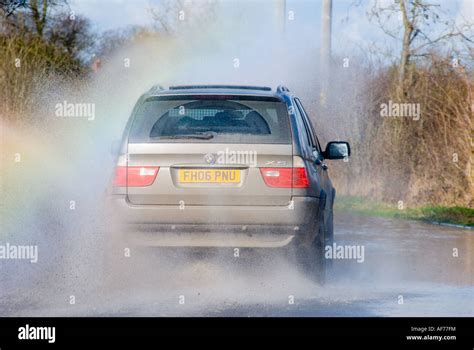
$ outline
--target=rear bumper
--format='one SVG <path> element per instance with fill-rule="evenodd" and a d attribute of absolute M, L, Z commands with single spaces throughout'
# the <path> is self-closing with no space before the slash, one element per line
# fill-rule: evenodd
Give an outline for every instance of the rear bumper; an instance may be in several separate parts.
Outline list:
<path fill-rule="evenodd" d="M 117 227 L 124 239 L 136 244 L 150 246 L 215 247 L 266 247 L 273 248 L 282 247 L 294 242 L 311 240 L 316 230 L 319 210 L 319 198 L 309 197 L 294 197 L 292 208 L 288 206 L 185 206 L 180 208 L 179 205 L 136 205 L 129 203 L 125 195 L 112 195 L 107 197 L 106 210 L 107 218 L 114 223 L 108 227 Z"/>
<path fill-rule="evenodd" d="M 197 231 L 192 231 L 182 232 L 180 228 L 170 228 L 169 225 L 167 231 L 139 231 L 135 230 L 127 232 L 130 233 L 123 236 L 123 241 L 136 246 L 175 247 L 207 247 L 248 248 L 277 248 L 286 246 L 295 240 L 296 232 L 292 233 L 289 231 L 283 233 L 266 230 L 255 234 L 243 231 L 240 232 L 224 230 L 220 231 L 216 228 L 209 232 Z"/>

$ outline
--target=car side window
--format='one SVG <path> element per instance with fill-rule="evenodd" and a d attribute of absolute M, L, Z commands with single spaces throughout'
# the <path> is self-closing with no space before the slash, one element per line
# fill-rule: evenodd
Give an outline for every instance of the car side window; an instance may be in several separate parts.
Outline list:
<path fill-rule="evenodd" d="M 304 122 L 304 119 L 298 107 L 295 108 L 295 113 L 298 125 L 301 130 L 301 134 L 303 139 L 302 142 L 304 147 L 310 151 L 311 151 L 312 147 L 311 142 L 312 144 L 311 139 L 306 126 Z"/>
<path fill-rule="evenodd" d="M 302 105 L 301 101 L 297 98 L 295 98 L 295 102 L 304 122 L 306 130 L 307 130 L 308 136 L 311 141 L 311 146 L 312 144 L 313 149 L 315 149 L 319 152 L 321 152 L 321 147 L 318 139 L 314 131 L 314 129 L 308 116 Z"/>

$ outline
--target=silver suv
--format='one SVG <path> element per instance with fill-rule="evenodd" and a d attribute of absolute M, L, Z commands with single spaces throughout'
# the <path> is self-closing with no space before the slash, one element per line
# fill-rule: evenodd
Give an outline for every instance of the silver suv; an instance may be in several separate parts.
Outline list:
<path fill-rule="evenodd" d="M 173 86 L 168 89 L 156 86 L 139 98 L 127 125 L 122 140 L 115 146 L 118 157 L 115 174 L 108 191 L 107 201 L 111 216 L 120 223 L 122 239 L 145 246 L 178 247 L 293 248 L 300 263 L 320 281 L 324 280 L 325 271 L 324 246 L 333 243 L 333 206 L 335 191 L 329 178 L 325 159 L 340 159 L 351 156 L 348 142 L 331 142 L 322 150 L 312 124 L 299 99 L 293 96 L 287 88 L 280 86 L 274 91 L 268 87 L 246 86 L 197 85 L 191 86 Z"/>

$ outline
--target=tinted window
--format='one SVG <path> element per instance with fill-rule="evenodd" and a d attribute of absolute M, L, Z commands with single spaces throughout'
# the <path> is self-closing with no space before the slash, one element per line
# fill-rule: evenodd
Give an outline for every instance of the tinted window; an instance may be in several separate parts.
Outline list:
<path fill-rule="evenodd" d="M 295 110 L 296 120 L 298 124 L 298 128 L 300 129 L 300 136 L 302 144 L 303 147 L 307 148 L 311 148 L 311 140 L 310 142 L 308 131 L 303 120 L 303 117 L 298 107 Z"/>
<path fill-rule="evenodd" d="M 286 105 L 278 99 L 246 98 L 231 96 L 227 98 L 207 96 L 201 98 L 180 96 L 178 100 L 176 96 L 172 99 L 164 97 L 147 99 L 139 108 L 133 121 L 129 138 L 129 142 L 133 143 L 156 142 L 180 142 L 180 136 L 187 136 L 209 134 L 213 135 L 211 139 L 199 139 L 189 138 L 186 142 L 263 143 L 290 143 L 289 120 Z"/>
<path fill-rule="evenodd" d="M 308 134 L 308 138 L 309 138 L 311 142 L 311 146 L 316 148 L 319 152 L 321 149 L 319 142 L 316 135 L 315 135 L 313 127 L 309 118 L 301 102 L 297 97 L 295 100 L 304 122 L 305 126 L 305 128 Z"/>

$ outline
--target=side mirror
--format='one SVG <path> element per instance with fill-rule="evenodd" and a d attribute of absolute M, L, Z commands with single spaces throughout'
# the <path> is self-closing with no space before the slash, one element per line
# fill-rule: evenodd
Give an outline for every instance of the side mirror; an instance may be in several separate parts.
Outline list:
<path fill-rule="evenodd" d="M 349 157 L 351 154 L 350 146 L 348 142 L 342 141 L 332 141 L 327 144 L 327 145 L 325 150 L 323 154 L 325 159 L 343 159 Z"/>
<path fill-rule="evenodd" d="M 110 151 L 111 155 L 118 155 L 121 149 L 121 140 L 116 140 L 112 142 Z"/>

